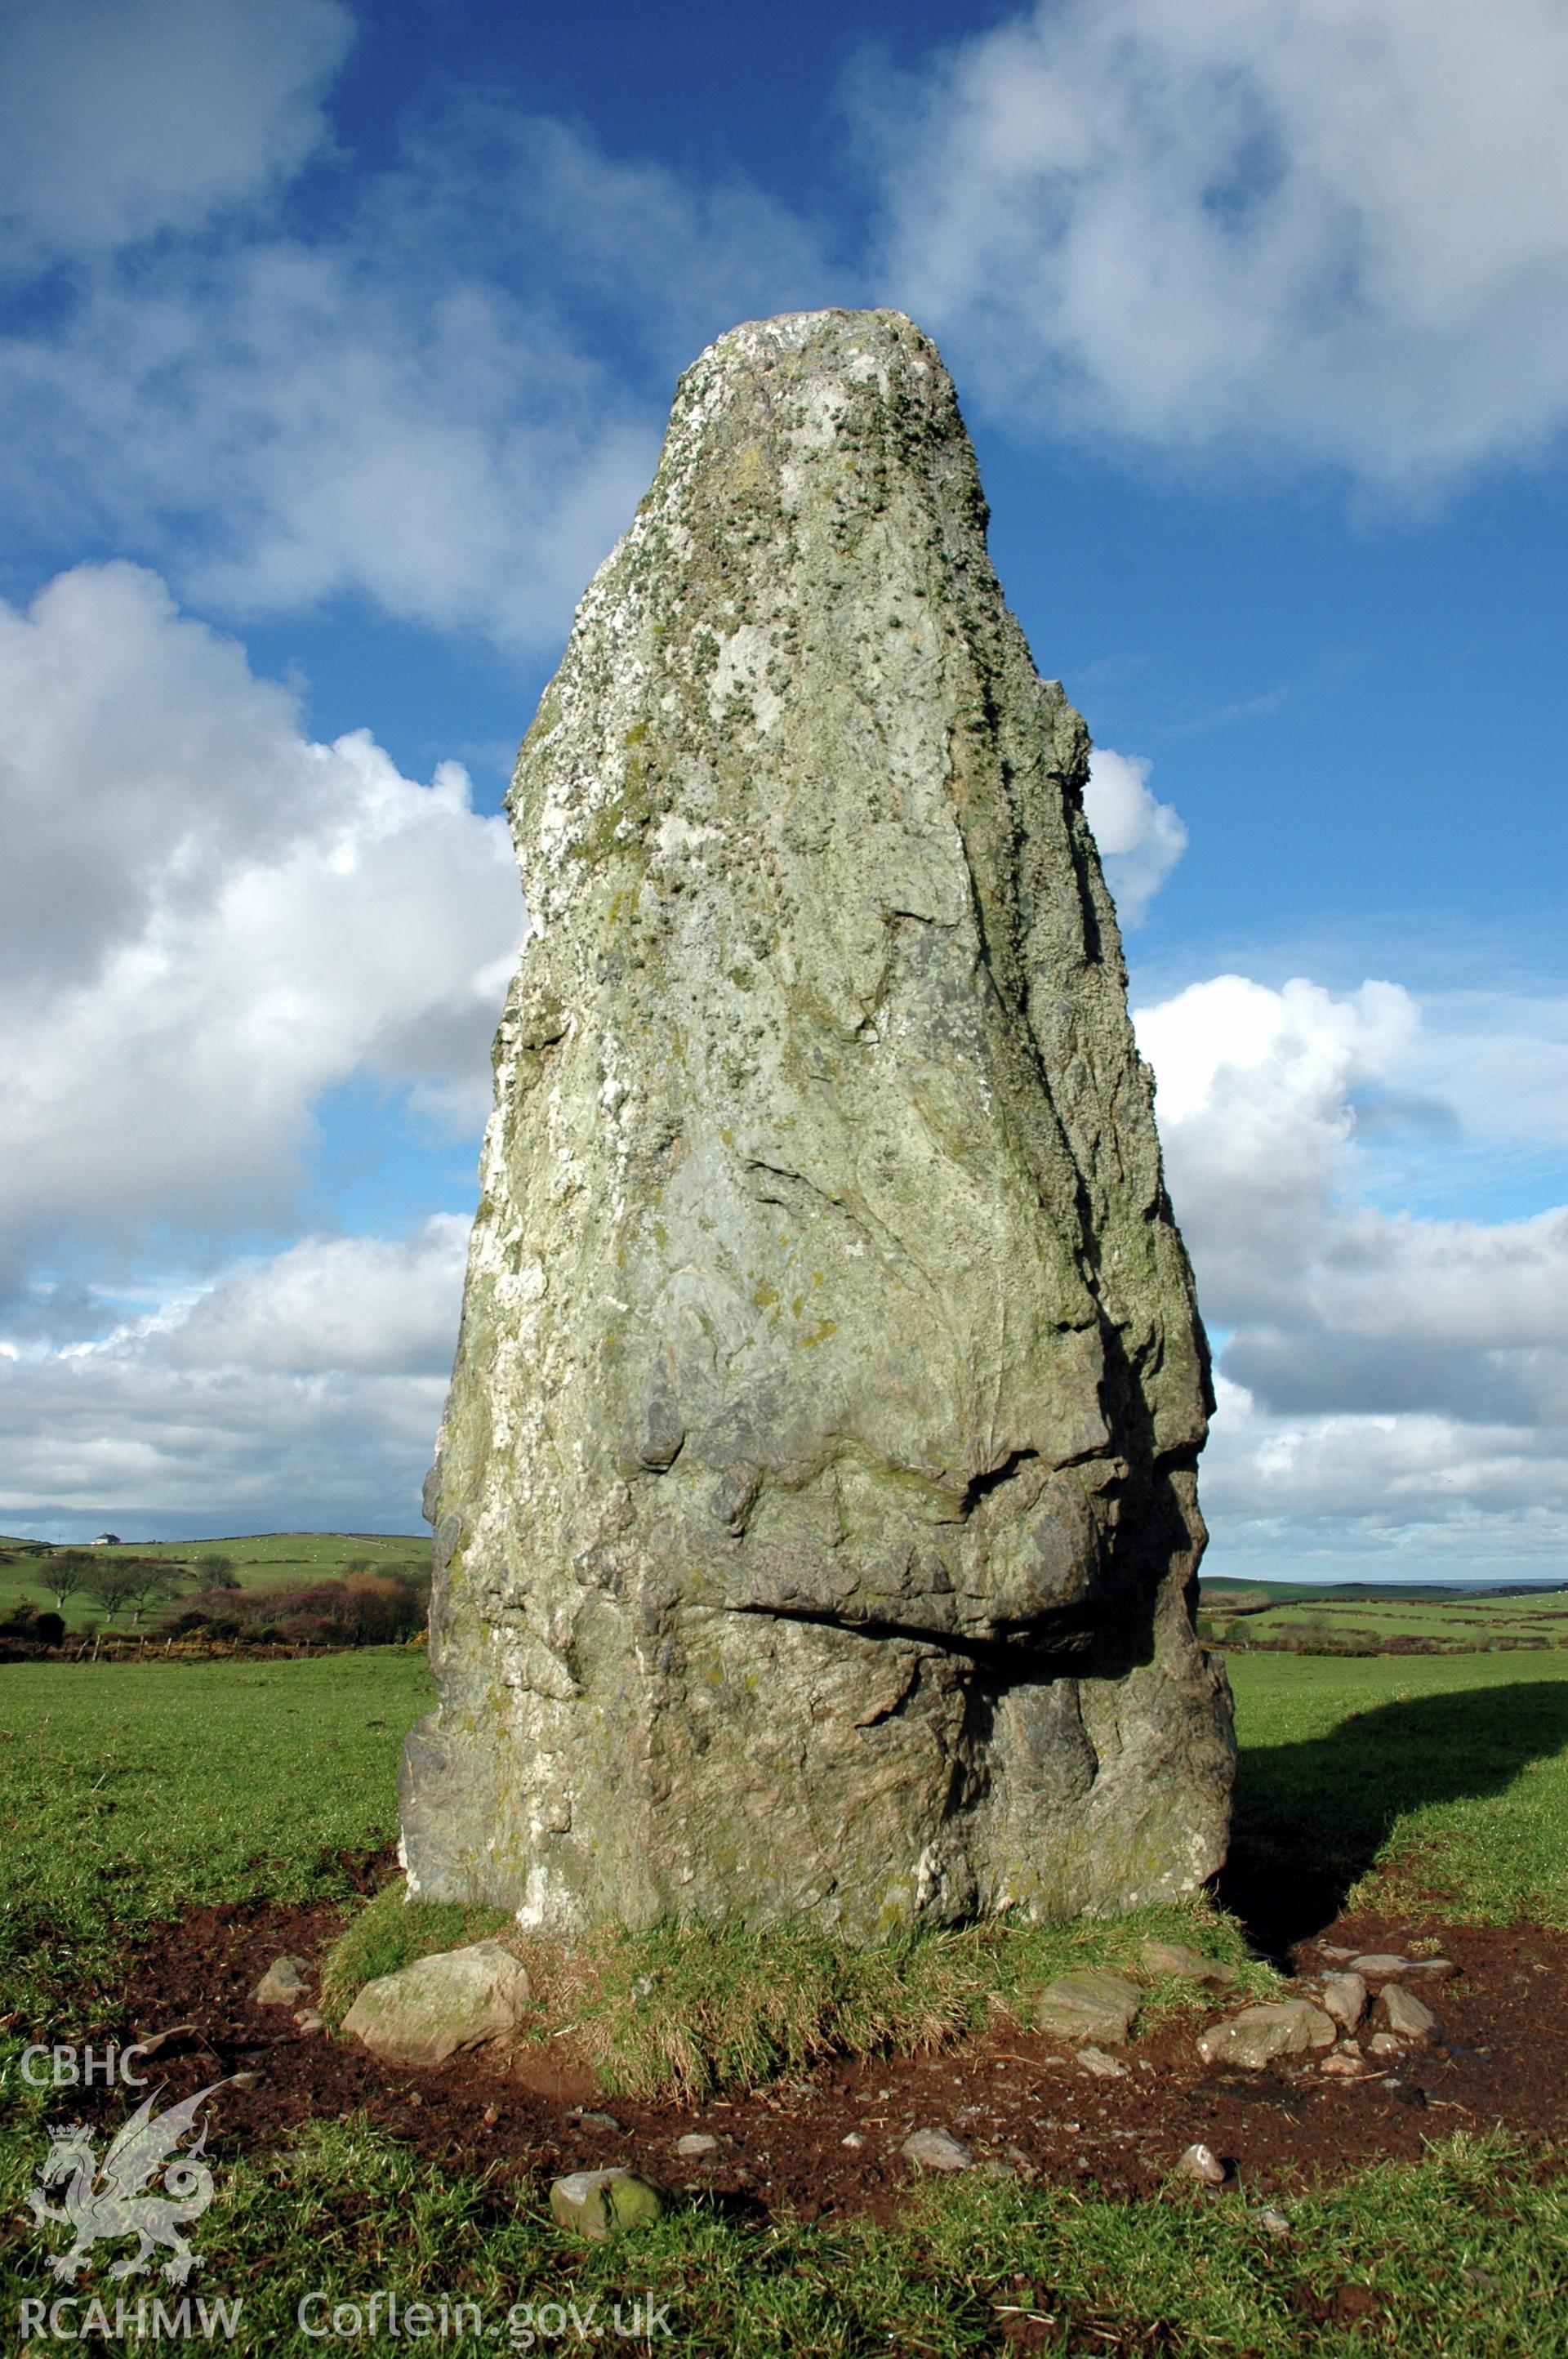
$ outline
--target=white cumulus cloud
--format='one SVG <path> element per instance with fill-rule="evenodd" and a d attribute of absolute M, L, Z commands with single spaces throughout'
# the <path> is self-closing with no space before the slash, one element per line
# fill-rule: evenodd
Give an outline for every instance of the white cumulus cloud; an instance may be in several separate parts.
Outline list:
<path fill-rule="evenodd" d="M 268 216 L 237 217 L 219 236 L 163 242 L 63 281 L 0 342 L 0 492 L 44 545 L 72 555 L 87 541 L 155 561 L 188 601 L 240 617 L 310 610 L 341 596 L 361 597 L 400 621 L 536 651 L 557 646 L 586 582 L 631 517 L 653 472 L 674 370 L 737 317 L 827 295 L 811 232 L 751 187 L 694 188 L 663 168 L 616 163 L 578 130 L 460 95 L 422 116 L 394 167 L 354 179 L 351 201 L 322 205 L 308 236 L 286 235 Z"/>
<path fill-rule="evenodd" d="M 1035 9 L 960 45 L 895 97 L 863 95 L 883 145 L 890 212 L 885 285 L 942 334 L 993 406 L 1047 431 L 1079 429 L 1167 449 L 1281 449 L 1382 482 L 1425 479 L 1534 449 L 1568 419 L 1568 15 L 1552 0 L 1042 0 Z"/>
<path fill-rule="evenodd" d="M 111 1351 L 35 1364 L 0 1361 L 0 1429 L 5 1434 L 5 1474 L 0 1480 L 0 1516 L 7 1527 L 53 1538 L 85 1538 L 106 1527 L 136 1537 L 273 1529 L 418 1529 L 420 1482 L 430 1458 L 447 1383 L 447 1372 L 418 1376 L 344 1372 L 302 1375 L 241 1366 L 197 1369 L 176 1366 L 151 1350 L 125 1341 Z"/>
<path fill-rule="evenodd" d="M 320 97 L 353 39 L 352 16 L 336 0 L 9 0 L 0 14 L 0 212 L 11 263 L 100 253 L 165 231 L 198 229 L 213 212 L 257 196 L 297 169 L 326 136 Z"/>
<path fill-rule="evenodd" d="M 0 802 L 9 855 L 0 888 L 0 1004 L 10 1045 L 0 1075 L 0 1111 L 8 1149 L 0 1171 L 0 1235 L 14 1276 L 55 1243 L 131 1249 L 172 1225 L 215 1237 L 292 1215 L 320 1093 L 358 1076 L 470 1128 L 488 1102 L 486 1049 L 524 919 L 504 823 L 475 813 L 462 768 L 443 763 L 427 787 L 407 779 L 363 731 L 325 746 L 303 736 L 292 696 L 250 673 L 240 648 L 177 612 L 155 576 L 119 564 L 79 568 L 50 584 L 26 614 L 0 606 L 0 693 L 13 720 L 0 759 Z"/>
<path fill-rule="evenodd" d="M 406 1238 L 308 1235 L 277 1255 L 231 1262 L 206 1286 L 186 1287 L 110 1321 L 95 1340 L 70 1344 L 0 1343 L 0 1517 L 7 1527 L 75 1538 L 106 1524 L 147 1538 L 163 1529 L 417 1528 L 419 1498 L 455 1347 L 469 1222 L 438 1213 Z"/>
<path fill-rule="evenodd" d="M 1220 1338 L 1220 1408 L 1204 1473 L 1204 1499 L 1217 1535 L 1215 1568 L 1263 1571 L 1270 1563 L 1465 1570 L 1541 1571 L 1568 1541 L 1568 1206 L 1501 1222 L 1387 1212 L 1375 1201 L 1376 1160 L 1358 1137 L 1357 1099 L 1416 1104 L 1447 1117 L 1456 1136 L 1498 1116 L 1495 1095 L 1476 1088 L 1478 1005 L 1455 1027 L 1450 1009 L 1379 981 L 1338 995 L 1301 978 L 1277 989 L 1228 974 L 1193 986 L 1137 1016 L 1139 1039 L 1158 1077 L 1156 1103 L 1173 1201 L 1192 1253 L 1205 1314 Z M 1518 1063 L 1529 1013 L 1495 995 L 1487 1010 L 1493 1035 Z M 1514 1107 L 1514 1129 L 1550 1136 L 1557 1115 L 1547 1103 Z"/>
<path fill-rule="evenodd" d="M 1137 928 L 1154 895 L 1165 882 L 1187 846 L 1187 830 L 1173 807 L 1158 801 L 1146 785 L 1153 765 L 1141 757 L 1123 756 L 1108 747 L 1095 747 L 1083 801 L 1122 926 Z"/>
<path fill-rule="evenodd" d="M 410 1238 L 308 1236 L 272 1257 L 234 1265 L 196 1300 L 160 1342 L 160 1352 L 173 1366 L 277 1371 L 302 1375 L 332 1372 L 418 1375 L 445 1375 L 453 1356 L 470 1222 L 458 1214 L 435 1214 Z"/>
<path fill-rule="evenodd" d="M 510 647 L 551 645 L 594 569 L 629 519 L 652 472 L 657 440 L 600 365 L 585 357 L 557 322 L 527 310 L 497 288 L 446 272 L 438 285 L 411 285 L 395 268 L 378 273 L 358 255 L 271 243 L 209 262 L 172 258 L 157 273 L 95 283 L 56 327 L 0 343 L 0 482 L 47 545 L 108 536 L 116 547 L 157 553 L 189 598 L 240 614 L 306 611 L 339 594 L 361 595 L 397 618 L 446 630 L 477 630 Z"/>

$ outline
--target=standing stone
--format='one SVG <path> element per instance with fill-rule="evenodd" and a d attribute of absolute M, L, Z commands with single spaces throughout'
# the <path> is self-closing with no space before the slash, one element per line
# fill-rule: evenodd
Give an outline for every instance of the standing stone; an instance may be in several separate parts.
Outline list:
<path fill-rule="evenodd" d="M 826 312 L 746 325 L 721 338 L 682 378 L 656 479 L 594 582 L 522 749 L 510 808 L 535 930 L 503 1013 L 456 1371 L 428 1496 L 439 1565 L 431 1624 L 439 1709 L 408 1742 L 403 1799 L 406 1866 L 418 1894 L 502 1904 L 554 1935 L 604 1920 L 813 1919 L 852 1938 L 1012 1907 L 1036 1916 L 1125 1908 L 1188 1892 L 1223 1859 L 1233 1752 L 1224 1678 L 1192 1630 L 1207 1369 L 1188 1266 L 1162 1187 L 1149 1074 L 1134 1050 L 1117 927 L 1082 806 L 1088 739 L 1058 685 L 1040 680 L 990 565 L 975 460 L 937 352 L 902 314 Z"/>

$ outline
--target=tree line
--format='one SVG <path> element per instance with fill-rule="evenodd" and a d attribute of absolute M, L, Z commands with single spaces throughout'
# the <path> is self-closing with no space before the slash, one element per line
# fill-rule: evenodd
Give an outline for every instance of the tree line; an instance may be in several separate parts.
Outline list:
<path fill-rule="evenodd" d="M 55 1612 L 39 1612 L 25 1598 L 0 1620 L 0 1636 L 34 1647 L 58 1647 L 65 1637 L 64 1612 L 70 1600 L 83 1596 L 101 1610 L 111 1631 L 117 1622 L 133 1632 L 147 1629 L 176 1638 L 203 1635 L 224 1641 L 351 1646 L 395 1642 L 422 1628 L 427 1608 L 429 1571 L 426 1563 L 380 1564 L 366 1555 L 346 1559 L 341 1578 L 330 1577 L 291 1587 L 242 1588 L 232 1558 L 208 1551 L 189 1561 L 63 1549 L 30 1556 L 29 1576 L 54 1599 Z"/>

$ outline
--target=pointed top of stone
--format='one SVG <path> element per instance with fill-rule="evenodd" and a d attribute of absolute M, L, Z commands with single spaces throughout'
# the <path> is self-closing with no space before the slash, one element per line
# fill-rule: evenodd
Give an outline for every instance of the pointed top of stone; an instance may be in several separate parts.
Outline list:
<path fill-rule="evenodd" d="M 660 475 L 672 464 L 683 472 L 694 463 L 699 451 L 750 424 L 788 436 L 794 462 L 809 470 L 827 462 L 850 419 L 865 443 L 885 442 L 884 458 L 903 448 L 905 459 L 913 462 L 923 436 L 935 427 L 959 445 L 971 482 L 967 488 L 984 521 L 984 504 L 951 378 L 934 342 L 905 313 L 893 310 L 828 310 L 788 313 L 740 324 L 716 340 L 680 377 L 672 411 Z M 743 475 L 728 487 L 743 499 L 748 487 Z M 876 397 L 869 413 L 863 396 Z"/>
<path fill-rule="evenodd" d="M 897 370 L 936 373 L 950 383 L 935 344 L 905 312 L 889 308 L 855 310 L 835 307 L 813 311 L 790 312 L 741 323 L 718 337 L 682 375 L 680 392 L 718 374 L 730 375 L 785 368 L 826 375 L 839 374 L 861 383 Z"/>

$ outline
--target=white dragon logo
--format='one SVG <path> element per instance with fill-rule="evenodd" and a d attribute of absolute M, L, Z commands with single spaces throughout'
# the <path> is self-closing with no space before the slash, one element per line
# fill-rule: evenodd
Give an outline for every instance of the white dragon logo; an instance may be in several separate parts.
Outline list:
<path fill-rule="evenodd" d="M 108 2274 L 116 2280 L 149 2270 L 156 2245 L 167 2247 L 173 2256 L 161 2267 L 164 2278 L 181 2285 L 200 2263 L 181 2232 L 181 2224 L 200 2218 L 213 2199 L 213 2179 L 202 2157 L 208 2125 L 186 2154 L 175 2151 L 195 2126 L 199 2109 L 222 2082 L 216 2082 L 155 2115 L 156 2090 L 119 2130 L 100 2164 L 89 2126 L 73 2123 L 50 2127 L 49 2154 L 38 2173 L 43 2190 L 68 2182 L 61 2205 L 50 2205 L 36 2188 L 27 2197 L 36 2223 L 68 2225 L 75 2239 L 68 2251 L 49 2258 L 48 2267 L 68 2284 L 88 2265 L 94 2244 L 135 2235 L 140 2239 L 137 2252 L 113 2264 Z M 161 2169 L 163 2194 L 145 2194 L 141 2191 Z"/>

